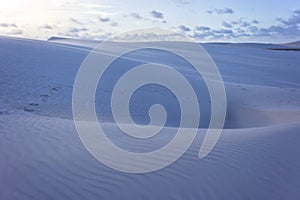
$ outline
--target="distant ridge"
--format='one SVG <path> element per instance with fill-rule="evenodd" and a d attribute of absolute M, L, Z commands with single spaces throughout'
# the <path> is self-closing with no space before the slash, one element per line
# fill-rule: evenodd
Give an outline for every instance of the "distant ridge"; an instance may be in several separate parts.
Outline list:
<path fill-rule="evenodd" d="M 92 40 L 80 39 L 66 38 L 62 37 L 58 37 L 54 36 L 55 37 L 50 37 L 47 41 L 56 43 L 70 45 L 74 46 L 78 46 L 90 48 L 93 48 L 100 43 L 102 42 L 98 40 Z"/>
<path fill-rule="evenodd" d="M 293 42 L 284 44 L 284 45 L 289 46 L 295 46 L 299 48 L 300 48 L 300 40 Z"/>
<path fill-rule="evenodd" d="M 209 42 L 201 43 L 199 44 L 208 45 L 216 45 L 233 46 L 240 47 L 253 48 L 257 48 L 273 50 L 281 50 L 296 51 L 300 51 L 300 40 L 294 42 L 281 44 L 267 43 L 255 43 L 247 42 L 243 43 L 238 42 L 234 43 L 226 42 Z M 82 46 L 90 48 L 94 48 L 97 44 L 101 43 L 101 41 L 97 40 L 77 39 L 61 37 L 53 36 L 55 37 L 50 37 L 47 41 L 52 42 L 63 44 L 79 46 Z"/>
<path fill-rule="evenodd" d="M 272 50 L 278 50 L 293 51 L 300 51 L 300 40 L 298 41 L 297 41 L 289 43 L 281 44 L 281 47 L 277 48 L 269 48 Z"/>
<path fill-rule="evenodd" d="M 243 43 L 234 43 L 222 42 L 218 42 L 204 43 L 207 44 L 222 45 L 235 46 L 240 47 L 257 48 L 262 48 L 272 50 L 278 50 L 295 51 L 300 51 L 300 40 L 294 42 L 281 44 L 267 43 L 253 43 L 249 42 Z"/>

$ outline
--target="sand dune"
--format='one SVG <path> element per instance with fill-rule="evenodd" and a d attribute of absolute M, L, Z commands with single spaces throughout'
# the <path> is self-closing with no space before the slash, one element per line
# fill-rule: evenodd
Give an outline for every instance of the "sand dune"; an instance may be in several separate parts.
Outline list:
<path fill-rule="evenodd" d="M 200 144 L 205 131 L 200 129 L 196 140 L 187 152 L 178 160 L 166 168 L 155 173 L 141 175 L 118 172 L 107 167 L 96 161 L 82 146 L 77 135 L 72 121 L 57 118 L 43 117 L 25 113 L 19 113 L 11 115 L 2 115 L 0 119 L 1 137 L 0 143 L 1 161 L 1 198 L 6 199 L 20 198 L 25 199 L 80 199 L 84 198 L 91 199 L 99 198 L 104 199 L 134 198 L 194 199 L 218 199 L 225 196 L 229 198 L 242 199 L 246 196 L 255 199 L 263 199 L 267 198 L 278 199 L 294 199 L 299 196 L 298 189 L 300 185 L 299 180 L 300 176 L 299 172 L 300 160 L 297 154 L 299 143 L 299 124 L 289 124 L 262 128 L 240 129 L 228 129 L 224 131 L 219 141 L 209 156 L 201 161 L 197 157 Z M 139 151 L 152 148 L 152 145 L 160 145 L 156 142 L 164 143 L 167 138 L 162 136 L 157 140 L 137 146 L 129 140 L 120 140 L 119 136 L 114 136 L 115 131 L 111 131 L 111 137 L 115 142 Z M 113 123 L 103 125 L 109 130 L 115 130 Z M 172 135 L 172 129 L 165 131 Z"/>
<path fill-rule="evenodd" d="M 102 164 L 90 155 L 79 140 L 72 117 L 72 91 L 76 73 L 81 63 L 95 43 L 91 42 L 59 39 L 55 38 L 48 42 L 0 37 L 0 187 L 0 199 L 300 199 L 300 159 L 298 155 L 300 142 L 300 69 L 299 52 L 286 52 L 272 51 L 265 47 L 246 44 L 238 45 L 204 44 L 205 48 L 215 61 L 224 79 L 227 96 L 228 110 L 224 129 L 220 139 L 211 153 L 206 158 L 199 160 L 198 154 L 210 117 L 210 102 L 206 87 L 200 76 L 196 76 L 187 63 L 181 62 L 171 55 L 159 51 L 147 50 L 127 55 L 116 62 L 110 72 L 117 77 L 107 75 L 100 83 L 105 83 L 97 89 L 96 100 L 98 116 L 108 133 L 110 139 L 124 149 L 141 152 L 154 150 L 166 144 L 176 133 L 180 112 L 174 96 L 158 87 L 141 88 L 140 95 L 147 98 L 133 100 L 131 117 L 141 124 L 148 124 L 147 105 L 159 100 L 170 114 L 162 134 L 140 143 L 127 137 L 120 137 L 121 133 L 115 124 L 107 105 L 114 84 L 119 75 L 128 70 L 130 66 L 148 62 L 161 55 L 157 61 L 170 65 L 186 76 L 197 93 L 201 110 L 201 121 L 196 139 L 188 150 L 182 157 L 164 169 L 155 172 L 143 174 L 132 174 L 116 171 Z M 107 49 L 103 53 L 110 55 L 114 49 Z"/>

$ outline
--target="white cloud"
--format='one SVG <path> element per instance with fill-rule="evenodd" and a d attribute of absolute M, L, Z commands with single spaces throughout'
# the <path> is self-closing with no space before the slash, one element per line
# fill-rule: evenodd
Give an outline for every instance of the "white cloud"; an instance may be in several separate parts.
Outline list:
<path fill-rule="evenodd" d="M 156 11 L 154 10 L 150 12 L 151 16 L 155 18 L 163 19 L 164 17 L 162 12 Z"/>
<path fill-rule="evenodd" d="M 109 22 L 111 20 L 107 17 L 99 17 L 99 21 L 103 22 L 106 23 L 104 22 Z"/>
<path fill-rule="evenodd" d="M 192 30 L 188 27 L 184 25 L 179 25 L 178 27 L 181 31 L 188 32 Z"/>
<path fill-rule="evenodd" d="M 12 23 L 0 23 L 0 27 L 12 27 L 16 28 L 18 26 L 16 24 Z"/>
<path fill-rule="evenodd" d="M 140 16 L 140 14 L 134 12 L 129 15 L 134 18 L 139 20 L 143 18 Z"/>

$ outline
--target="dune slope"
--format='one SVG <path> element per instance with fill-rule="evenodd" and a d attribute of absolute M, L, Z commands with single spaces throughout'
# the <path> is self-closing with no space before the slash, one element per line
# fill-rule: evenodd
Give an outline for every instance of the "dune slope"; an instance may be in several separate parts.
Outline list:
<path fill-rule="evenodd" d="M 187 77 L 197 93 L 201 109 L 201 121 L 196 139 L 186 153 L 178 160 L 162 170 L 145 174 L 132 174 L 116 171 L 104 165 L 91 156 L 81 143 L 72 120 L 72 90 L 77 70 L 91 48 L 82 41 L 70 43 L 66 40 L 62 42 L 50 42 L 0 37 L 0 199 L 300 199 L 300 159 L 298 155 L 300 143 L 300 69 L 300 52 L 288 51 L 273 51 L 266 48 L 258 48 L 251 45 L 237 45 L 204 44 L 205 48 L 215 61 L 223 77 L 227 94 L 228 110 L 224 129 L 220 139 L 211 153 L 204 159 L 198 159 L 198 152 L 209 122 L 210 112 L 209 95 L 201 77 L 194 74 L 191 66 L 164 52 L 152 50 L 147 50 L 127 55 L 116 62 L 109 73 L 119 76 L 131 66 L 149 62 L 157 58 L 157 62 L 171 66 Z M 133 151 L 152 151 L 166 144 L 176 133 L 180 112 L 176 98 L 166 90 L 156 86 L 142 88 L 133 100 L 131 107 L 131 114 L 136 123 L 148 124 L 147 105 L 158 102 L 165 106 L 169 114 L 163 134 L 141 143 L 123 136 L 114 123 L 108 104 L 111 91 L 117 78 L 108 74 L 102 81 L 97 91 L 96 98 L 98 117 L 112 140 L 121 147 Z M 109 55 L 115 49 L 106 49 L 104 53 Z"/>

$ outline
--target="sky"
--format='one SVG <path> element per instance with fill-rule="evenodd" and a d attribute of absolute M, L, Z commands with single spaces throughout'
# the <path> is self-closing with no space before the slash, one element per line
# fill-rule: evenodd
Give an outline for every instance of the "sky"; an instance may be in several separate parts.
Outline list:
<path fill-rule="evenodd" d="M 217 0 L 110 0 L 0 0 L 0 35 L 46 40 L 51 37 L 64 37 L 80 39 L 92 39 L 101 40 L 122 32 L 142 28 L 158 27 L 172 30 L 183 34 L 197 41 L 204 42 L 259 42 L 282 43 L 300 40 L 300 0 L 265 0 L 226 0 L 228 1 Z"/>

